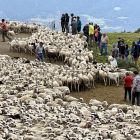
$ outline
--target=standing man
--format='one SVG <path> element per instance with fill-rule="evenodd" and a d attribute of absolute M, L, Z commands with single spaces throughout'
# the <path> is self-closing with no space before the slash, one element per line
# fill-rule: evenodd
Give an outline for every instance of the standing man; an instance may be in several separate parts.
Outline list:
<path fill-rule="evenodd" d="M 118 61 L 119 55 L 118 56 L 119 52 L 119 49 L 117 48 L 115 43 L 111 46 L 113 46 L 112 57 L 116 59 L 116 61 Z"/>
<path fill-rule="evenodd" d="M 140 54 L 140 37 L 138 38 L 139 40 L 137 42 L 139 54 Z"/>
<path fill-rule="evenodd" d="M 7 36 L 7 34 L 8 30 L 4 19 L 2 19 L 2 26 L 1 24 L 2 31 L 2 35 L 3 41 L 0 42 L 5 42 L 5 35 L 9 40 L 10 42 L 11 40 L 11 38 Z"/>
<path fill-rule="evenodd" d="M 101 50 L 101 57 L 103 54 L 103 47 L 105 50 L 105 56 L 107 56 L 107 46 L 109 42 L 109 39 L 105 32 L 104 32 L 102 37 L 101 38 L 101 42 L 100 46 Z"/>
<path fill-rule="evenodd" d="M 44 61 L 43 48 L 43 43 L 41 41 L 37 47 L 36 48 L 36 52 L 35 50 L 37 58 L 40 62 L 40 58 L 43 63 Z"/>
<path fill-rule="evenodd" d="M 122 39 L 120 42 L 119 55 L 120 56 L 121 56 L 123 60 L 124 58 L 125 48 L 124 41 Z"/>
<path fill-rule="evenodd" d="M 74 18 L 71 24 L 72 28 L 72 35 L 75 35 L 77 32 L 77 23 L 76 18 Z"/>
<path fill-rule="evenodd" d="M 89 35 L 91 44 L 90 49 L 90 51 L 92 46 L 93 48 L 94 40 L 94 30 L 93 23 L 91 21 L 89 28 Z"/>
<path fill-rule="evenodd" d="M 65 31 L 65 14 L 62 14 L 61 21 L 62 32 L 64 33 Z"/>
<path fill-rule="evenodd" d="M 133 40 L 132 44 L 131 53 L 131 59 L 133 63 L 134 61 L 134 48 L 135 42 Z"/>
<path fill-rule="evenodd" d="M 118 46 L 117 46 L 119 49 L 120 52 L 120 45 L 121 37 L 118 37 L 117 43 L 118 41 Z"/>
<path fill-rule="evenodd" d="M 65 23 L 66 33 L 69 33 L 69 17 L 67 12 L 65 15 Z"/>
<path fill-rule="evenodd" d="M 87 38 L 87 40 L 86 40 L 88 44 L 89 32 L 89 24 L 87 22 L 83 29 L 84 34 Z"/>
<path fill-rule="evenodd" d="M 81 24 L 82 26 L 80 19 L 79 15 L 78 17 L 77 15 L 77 31 L 78 33 L 81 32 Z"/>
<path fill-rule="evenodd" d="M 97 47 L 99 47 L 99 51 L 101 52 L 100 46 L 101 40 L 102 35 L 100 31 L 100 28 L 98 28 L 97 31 L 98 31 L 97 42 Z"/>
<path fill-rule="evenodd" d="M 71 17 L 71 24 L 74 18 L 74 14 L 72 12 Z"/>
<path fill-rule="evenodd" d="M 131 91 L 133 79 L 130 75 L 129 77 L 129 73 L 127 71 L 125 75 L 127 76 L 124 78 L 124 82 L 125 92 L 124 99 L 122 100 L 126 101 L 127 97 L 127 90 L 129 94 L 129 103 L 131 103 Z"/>
<path fill-rule="evenodd" d="M 137 98 L 137 106 L 139 106 L 140 90 L 140 76 L 139 76 L 137 71 L 134 71 L 133 73 L 134 77 L 133 82 L 132 95 L 132 105 L 135 105 L 135 98 Z"/>

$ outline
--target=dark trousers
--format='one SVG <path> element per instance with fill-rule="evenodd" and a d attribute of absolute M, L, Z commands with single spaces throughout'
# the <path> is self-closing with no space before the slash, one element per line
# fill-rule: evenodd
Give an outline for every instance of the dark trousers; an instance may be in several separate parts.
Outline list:
<path fill-rule="evenodd" d="M 139 53 L 140 55 L 140 49 L 138 49 Z"/>
<path fill-rule="evenodd" d="M 125 94 L 124 98 L 126 101 L 127 97 L 127 90 L 129 94 L 129 101 L 131 101 L 131 87 L 125 87 Z"/>
<path fill-rule="evenodd" d="M 65 25 L 66 24 L 62 23 L 61 22 L 62 32 L 65 32 Z"/>
<path fill-rule="evenodd" d="M 2 37 L 4 42 L 5 40 L 5 36 L 10 40 L 11 40 L 10 36 L 9 38 L 7 34 L 8 30 L 5 31 L 2 31 Z"/>
<path fill-rule="evenodd" d="M 86 42 L 88 43 L 89 34 L 88 36 L 88 34 L 84 34 L 87 38 Z"/>
<path fill-rule="evenodd" d="M 76 35 L 77 31 L 76 30 L 72 30 L 72 35 Z"/>
<path fill-rule="evenodd" d="M 139 106 L 139 102 L 140 92 L 134 92 L 136 93 L 132 93 L 132 105 L 135 105 L 135 98 L 137 98 L 137 106 Z"/>
<path fill-rule="evenodd" d="M 80 32 L 81 31 L 81 27 L 77 27 L 77 31 Z"/>
<path fill-rule="evenodd" d="M 68 23 L 65 23 L 66 33 L 69 33 L 69 27 Z"/>

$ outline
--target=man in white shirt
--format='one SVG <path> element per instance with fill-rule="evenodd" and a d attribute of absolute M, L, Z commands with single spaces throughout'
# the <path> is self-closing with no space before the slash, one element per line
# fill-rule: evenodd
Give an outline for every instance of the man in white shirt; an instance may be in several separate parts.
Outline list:
<path fill-rule="evenodd" d="M 137 98 L 137 106 L 139 106 L 139 102 L 140 98 L 139 100 L 140 96 L 140 76 L 139 76 L 137 71 L 134 71 L 133 74 L 134 75 L 133 82 L 132 95 L 132 105 L 135 105 L 135 98 Z"/>
<path fill-rule="evenodd" d="M 103 47 L 105 50 L 105 56 L 107 56 L 107 46 L 109 42 L 109 40 L 108 35 L 107 37 L 105 32 L 104 32 L 102 37 L 101 38 L 101 42 L 100 46 L 101 52 L 101 57 L 103 54 Z"/>
<path fill-rule="evenodd" d="M 36 48 L 36 52 L 35 50 L 37 58 L 40 62 L 40 58 L 42 62 L 44 61 L 43 48 L 43 43 L 41 41 L 37 47 Z"/>

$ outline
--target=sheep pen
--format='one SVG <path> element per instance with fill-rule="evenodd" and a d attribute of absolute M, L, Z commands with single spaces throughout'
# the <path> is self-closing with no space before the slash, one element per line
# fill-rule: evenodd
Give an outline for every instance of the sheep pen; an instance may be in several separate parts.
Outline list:
<path fill-rule="evenodd" d="M 96 82 L 95 89 L 93 87 L 89 90 L 78 92 L 70 92 L 67 88 L 62 86 L 62 83 L 67 84 L 64 79 L 65 73 L 67 69 L 69 81 L 71 76 L 81 79 L 81 73 L 87 80 L 86 74 L 90 70 L 94 69 L 92 64 L 87 66 L 87 71 L 80 73 L 80 69 L 78 75 L 76 70 L 77 66 L 74 60 L 72 63 L 75 65 L 72 69 L 65 65 L 61 62 L 55 62 L 54 65 L 45 60 L 45 61 L 49 63 L 41 63 L 37 61 L 35 56 L 31 56 L 28 54 L 13 52 L 9 51 L 9 46 L 3 45 L 5 43 L 0 43 L 1 49 L 0 47 L 1 54 L 9 54 L 7 55 L 0 55 L 0 65 L 1 71 L 0 86 L 1 98 L 0 108 L 1 112 L 0 116 L 2 123 L 1 127 L 2 133 L 0 137 L 4 139 L 19 139 L 23 140 L 28 139 L 41 139 L 39 140 L 48 139 L 64 140 L 67 139 L 99 139 L 123 139 L 140 138 L 139 131 L 139 107 L 126 105 L 118 105 L 125 103 L 122 101 L 124 92 L 122 86 L 118 87 L 114 84 L 105 86 L 101 81 L 100 83 Z M 108 64 L 98 64 L 97 67 L 101 65 L 104 70 Z M 103 101 L 107 101 L 109 105 L 104 107 Z M 18 36 L 23 38 L 28 35 L 20 34 Z M 30 60 L 30 63 L 25 63 L 26 59 Z M 84 82 L 85 85 L 92 84 Z M 12 58 L 16 56 L 20 59 Z M 86 65 L 83 61 L 82 65 L 85 66 Z M 73 75 L 72 76 L 73 70 L 75 70 Z M 92 102 L 89 100 L 93 99 Z"/>

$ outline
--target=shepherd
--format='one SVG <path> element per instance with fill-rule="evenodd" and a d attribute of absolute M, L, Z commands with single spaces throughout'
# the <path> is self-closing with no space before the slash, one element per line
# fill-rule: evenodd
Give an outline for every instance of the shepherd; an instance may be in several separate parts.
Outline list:
<path fill-rule="evenodd" d="M 0 42 L 5 42 L 5 35 L 9 40 L 10 42 L 11 40 L 11 39 L 7 34 L 8 31 L 7 26 L 4 19 L 2 19 L 2 24 L 1 25 L 2 31 L 2 35 L 3 41 Z"/>

